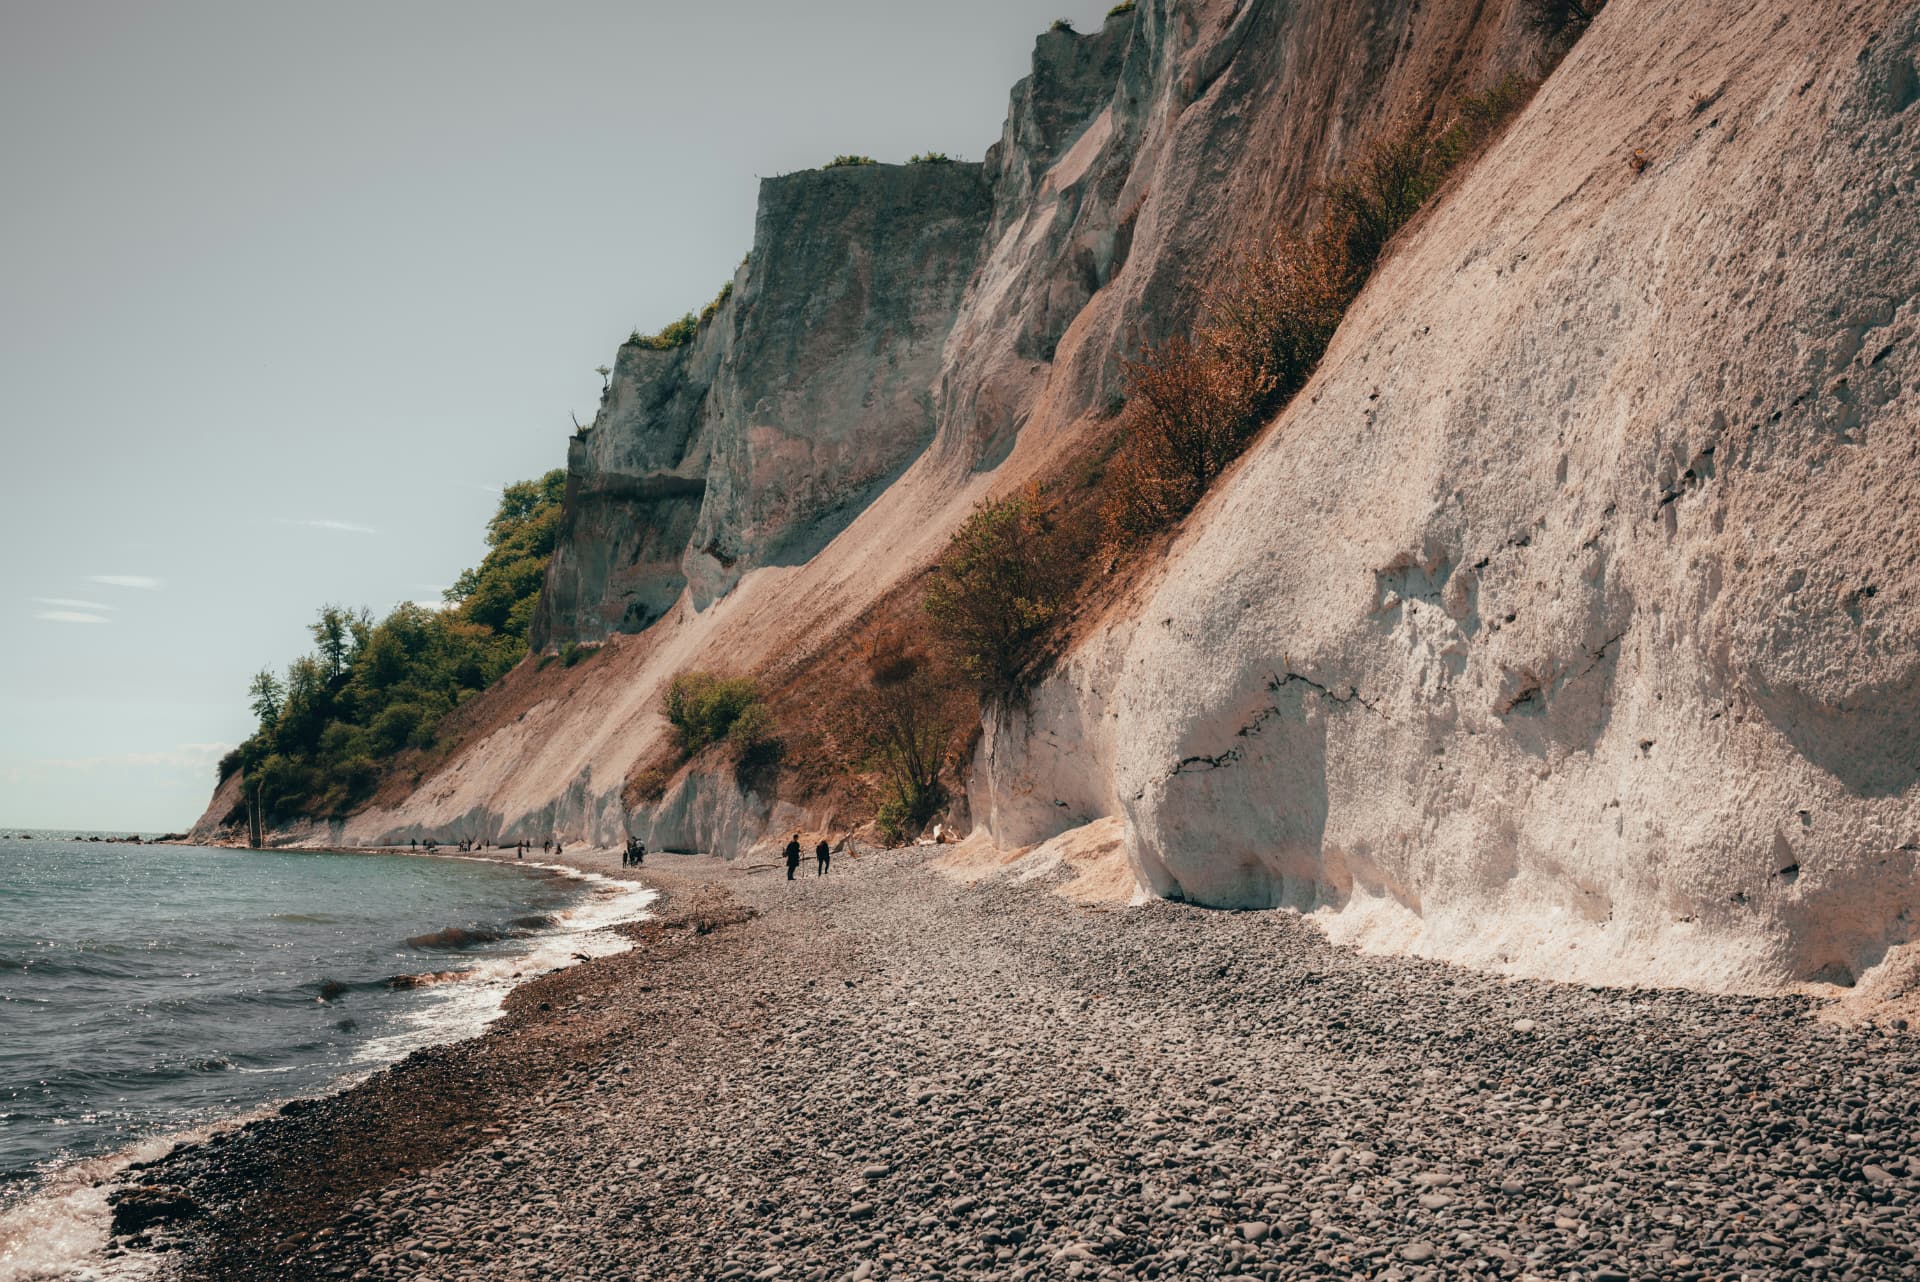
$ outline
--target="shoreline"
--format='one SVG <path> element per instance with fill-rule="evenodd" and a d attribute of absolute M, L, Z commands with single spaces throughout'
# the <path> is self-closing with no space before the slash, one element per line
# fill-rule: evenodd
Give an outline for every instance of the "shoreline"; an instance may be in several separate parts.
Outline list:
<path fill-rule="evenodd" d="M 467 985 L 500 986 L 493 1008 L 465 1027 L 433 1030 L 404 1053 L 380 1053 L 377 1048 L 389 1042 L 416 1042 L 416 1038 L 399 1032 L 366 1043 L 369 1064 L 347 1070 L 316 1092 L 264 1101 L 235 1113 L 139 1138 L 113 1151 L 69 1158 L 24 1182 L 0 1214 L 0 1282 L 35 1282 L 42 1278 L 94 1276 L 136 1278 L 149 1276 L 162 1260 L 139 1249 L 127 1250 L 113 1232 L 112 1192 L 132 1182 L 127 1178 L 178 1153 L 225 1143 L 231 1135 L 253 1129 L 278 1116 L 350 1094 L 416 1056 L 487 1037 L 521 987 L 632 948 L 631 929 L 652 918 L 664 897 L 618 864 L 617 853 L 585 849 L 582 855 L 616 855 L 612 872 L 572 855 L 522 860 L 496 852 L 421 851 L 404 848 L 294 847 L 294 853 L 408 855 L 507 864 L 532 874 L 556 875 L 581 884 L 580 899 L 564 913 L 569 916 L 588 908 L 611 887 L 626 887 L 637 902 L 620 905 L 618 916 L 526 938 L 524 952 L 468 958 L 458 972 Z M 581 952 L 580 947 L 596 948 L 609 935 L 622 941 L 617 950 Z M 515 967 L 504 982 L 486 971 L 507 966 Z M 153 841 L 141 844 L 205 847 L 205 843 Z"/>
<path fill-rule="evenodd" d="M 1882 1028 L 1837 1028 L 1807 1019 L 1808 1001 L 1546 984 L 1340 948 L 1288 915 L 1229 914 L 1158 902 L 1124 912 L 1066 902 L 1045 882 L 958 887 L 910 852 L 836 860 L 832 877 L 786 883 L 777 869 L 672 855 L 644 868 L 663 895 L 630 951 L 527 981 L 483 1036 L 417 1053 L 363 1083 L 132 1172 L 198 1212 L 155 1227 L 143 1242 L 169 1258 L 169 1279 L 861 1278 L 1384 1277 L 1549 1277 L 1904 1276 L 1920 1268 L 1919 1039 Z"/>

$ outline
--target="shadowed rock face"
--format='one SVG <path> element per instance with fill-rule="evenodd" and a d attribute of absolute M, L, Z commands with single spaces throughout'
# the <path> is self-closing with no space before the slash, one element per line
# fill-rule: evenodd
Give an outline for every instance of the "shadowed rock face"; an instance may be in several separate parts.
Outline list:
<path fill-rule="evenodd" d="M 711 442 L 708 489 L 684 563 L 696 608 L 703 608 L 756 565 L 803 563 L 835 536 L 927 446 L 936 430 L 931 391 L 945 340 L 971 276 L 991 206 L 979 164 L 849 166 L 789 175 L 763 182 L 753 255 L 736 299 L 731 349 L 710 394 Z"/>
<path fill-rule="evenodd" d="M 992 204 L 978 164 L 852 166 L 793 174 L 763 182 L 754 247 L 729 299 L 689 345 L 664 352 L 623 345 L 596 421 L 570 445 L 567 501 L 532 640 L 536 648 L 646 629 L 690 587 L 693 607 L 705 608 L 755 566 L 803 563 L 836 535 L 925 448 L 936 430 L 931 391 L 944 343 L 974 266 Z"/>
<path fill-rule="evenodd" d="M 680 563 L 706 491 L 706 393 L 727 347 L 732 306 L 728 302 L 690 344 L 663 352 L 629 343 L 621 347 L 594 423 L 569 443 L 567 493 L 555 549 L 546 577 L 530 640 L 536 650 L 567 641 L 600 640 L 613 632 L 639 632 L 667 611 L 686 586 Z"/>

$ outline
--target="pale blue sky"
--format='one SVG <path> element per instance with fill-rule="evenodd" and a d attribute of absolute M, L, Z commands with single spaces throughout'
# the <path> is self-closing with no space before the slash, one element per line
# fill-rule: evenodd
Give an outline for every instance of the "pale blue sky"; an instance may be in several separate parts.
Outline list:
<path fill-rule="evenodd" d="M 496 486 L 563 464 L 570 412 L 591 416 L 603 363 L 632 326 L 652 329 L 711 298 L 750 244 L 757 179 L 858 151 L 891 161 L 931 148 L 977 160 L 996 136 L 1037 34 L 1061 15 L 1091 30 L 1111 1 L 703 0 L 699 3 L 109 3 L 0 0 L 0 713 L 0 827 L 184 828 L 205 804 L 216 756 L 251 730 L 243 693 L 249 673 L 306 649 L 305 623 L 325 600 L 385 609 L 406 598 L 429 598 L 477 558 Z"/>

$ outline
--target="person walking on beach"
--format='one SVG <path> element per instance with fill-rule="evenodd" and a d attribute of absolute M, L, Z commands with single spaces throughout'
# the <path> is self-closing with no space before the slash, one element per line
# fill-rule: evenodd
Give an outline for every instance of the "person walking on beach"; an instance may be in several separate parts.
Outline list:
<path fill-rule="evenodd" d="M 817 846 L 815 852 L 817 864 L 817 876 L 827 875 L 829 869 L 831 854 L 831 848 L 827 840 L 823 837 Z"/>
<path fill-rule="evenodd" d="M 801 848 L 799 840 L 799 833 L 796 832 L 785 848 L 786 875 L 789 881 L 794 880 L 801 856 Z"/>

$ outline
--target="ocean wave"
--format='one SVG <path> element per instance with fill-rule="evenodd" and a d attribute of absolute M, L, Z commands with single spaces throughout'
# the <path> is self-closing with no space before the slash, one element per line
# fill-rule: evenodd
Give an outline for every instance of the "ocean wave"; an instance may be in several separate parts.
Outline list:
<path fill-rule="evenodd" d="M 461 970 L 444 971 L 415 974 L 398 974 L 390 977 L 384 981 L 384 986 L 390 989 L 401 990 L 422 988 L 474 978 L 474 972 Z"/>
<path fill-rule="evenodd" d="M 510 929 L 476 926 L 450 927 L 410 937 L 405 942 L 410 947 L 422 950 L 456 950 L 475 947 L 516 937 L 521 933 Z"/>
<path fill-rule="evenodd" d="M 307 986 L 307 990 L 317 993 L 316 1000 L 325 1003 L 335 1002 L 353 993 L 375 992 L 393 987 L 387 978 L 344 981 L 330 978 L 324 978 L 316 984 Z"/>
<path fill-rule="evenodd" d="M 40 977 L 68 977 L 125 980 L 142 978 L 143 971 L 131 963 L 113 960 L 93 951 L 49 951 L 25 957 L 0 956 L 0 973 L 29 974 Z"/>

